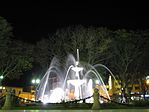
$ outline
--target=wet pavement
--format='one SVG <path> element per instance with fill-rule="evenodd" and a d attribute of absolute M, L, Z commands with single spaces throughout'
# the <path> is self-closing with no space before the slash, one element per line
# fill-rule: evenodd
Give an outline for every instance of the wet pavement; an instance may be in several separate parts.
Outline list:
<path fill-rule="evenodd" d="M 104 110 L 0 110 L 0 112 L 149 112 L 149 109 L 106 109 Z"/>

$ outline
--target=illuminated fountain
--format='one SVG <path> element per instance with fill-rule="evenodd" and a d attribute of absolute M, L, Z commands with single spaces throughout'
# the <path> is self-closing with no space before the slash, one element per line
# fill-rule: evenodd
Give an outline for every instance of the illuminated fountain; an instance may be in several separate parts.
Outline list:
<path fill-rule="evenodd" d="M 65 64 L 61 65 L 58 60 L 57 58 L 53 58 L 49 68 L 46 73 L 43 77 L 40 84 L 37 88 L 36 100 L 45 103 L 59 103 L 63 101 L 70 101 L 80 99 L 82 99 L 93 95 L 93 88 L 97 87 L 99 90 L 100 95 L 110 99 L 107 89 L 103 80 L 101 76 L 101 73 L 95 68 L 101 67 L 103 68 L 110 73 L 110 76 L 114 77 L 114 76 L 110 70 L 105 66 L 101 64 L 97 64 L 93 66 L 84 62 L 85 63 L 80 62 L 79 59 L 79 51 L 77 48 L 77 62 L 75 59 L 73 55 L 69 55 L 67 59 Z M 85 101 L 88 102 L 93 103 L 92 98 L 91 98 L 87 100 Z"/>

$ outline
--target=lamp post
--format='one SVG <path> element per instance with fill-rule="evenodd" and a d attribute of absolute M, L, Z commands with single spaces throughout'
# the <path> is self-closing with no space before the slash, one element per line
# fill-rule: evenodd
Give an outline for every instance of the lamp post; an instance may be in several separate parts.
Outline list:
<path fill-rule="evenodd" d="M 2 75 L 0 75 L 0 88 L 1 86 L 1 81 L 3 80 L 4 76 Z"/>
<path fill-rule="evenodd" d="M 32 79 L 32 84 L 35 84 L 36 85 L 40 83 L 40 79 Z"/>
<path fill-rule="evenodd" d="M 0 75 L 0 91 L 1 95 L 0 96 L 3 94 L 3 89 L 2 91 L 3 88 L 1 83 L 4 77 L 3 75 Z"/>
<path fill-rule="evenodd" d="M 40 83 L 40 79 L 32 79 L 32 81 L 31 81 L 34 86 L 35 96 L 35 102 L 36 100 L 36 88 L 39 83 Z"/>

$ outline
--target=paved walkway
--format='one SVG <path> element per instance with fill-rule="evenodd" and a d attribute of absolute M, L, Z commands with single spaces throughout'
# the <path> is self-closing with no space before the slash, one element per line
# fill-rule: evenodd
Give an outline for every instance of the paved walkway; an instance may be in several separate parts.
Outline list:
<path fill-rule="evenodd" d="M 149 112 L 149 109 L 106 109 L 104 110 L 0 110 L 0 112 Z"/>

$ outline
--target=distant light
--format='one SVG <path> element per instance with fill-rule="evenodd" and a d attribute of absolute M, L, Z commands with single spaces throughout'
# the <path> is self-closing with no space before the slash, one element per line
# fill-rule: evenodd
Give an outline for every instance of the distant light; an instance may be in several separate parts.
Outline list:
<path fill-rule="evenodd" d="M 103 100 L 100 100 L 101 105 L 103 102 L 104 104 Z"/>
<path fill-rule="evenodd" d="M 134 100 L 134 97 L 131 97 L 131 100 Z"/>
<path fill-rule="evenodd" d="M 146 76 L 146 79 L 149 79 L 149 76 Z"/>
<path fill-rule="evenodd" d="M 5 77 L 2 75 L 1 74 L 0 79 L 3 79 Z"/>
<path fill-rule="evenodd" d="M 33 79 L 32 82 L 34 84 L 39 84 L 40 83 L 40 79 Z"/>
<path fill-rule="evenodd" d="M 36 79 L 36 81 L 35 81 L 37 84 L 40 83 L 40 79 Z"/>
<path fill-rule="evenodd" d="M 2 89 L 2 86 L 0 86 L 0 89 Z"/>
<path fill-rule="evenodd" d="M 149 94 L 146 94 L 145 97 L 149 97 Z M 141 95 L 141 97 L 144 97 L 144 95 Z"/>
<path fill-rule="evenodd" d="M 32 81 L 33 84 L 36 82 L 34 78 Z"/>
<path fill-rule="evenodd" d="M 149 79 L 147 79 L 146 82 L 146 84 L 149 84 Z"/>

